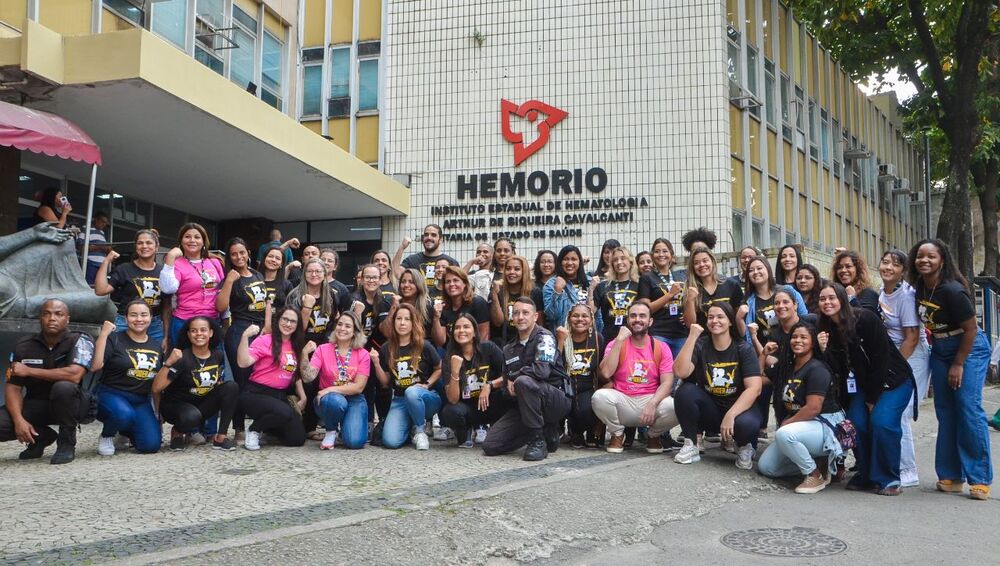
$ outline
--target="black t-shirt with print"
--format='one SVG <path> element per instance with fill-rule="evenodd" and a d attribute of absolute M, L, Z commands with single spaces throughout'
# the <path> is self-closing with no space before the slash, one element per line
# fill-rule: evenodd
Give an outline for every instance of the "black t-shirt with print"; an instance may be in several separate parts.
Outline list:
<path fill-rule="evenodd" d="M 197 404 L 217 386 L 223 382 L 225 362 L 224 354 L 218 350 L 212 350 L 207 358 L 198 358 L 188 349 L 183 351 L 181 359 L 174 363 L 169 370 L 168 377 L 171 384 L 164 390 L 164 398 Z"/>
<path fill-rule="evenodd" d="M 389 344 L 385 344 L 379 349 L 379 362 L 383 370 L 390 379 L 394 397 L 399 397 L 403 396 L 407 388 L 418 383 L 426 383 L 435 369 L 441 361 L 436 349 L 429 341 L 425 340 L 422 347 L 419 363 L 414 367 L 412 345 L 401 346 L 398 351 L 397 356 L 394 360 L 390 360 Z"/>
<path fill-rule="evenodd" d="M 401 263 L 402 267 L 409 269 L 415 269 L 425 276 L 425 282 L 429 288 L 435 286 L 435 265 L 438 260 L 443 259 L 447 260 L 450 265 L 459 266 L 458 261 L 446 254 L 442 254 L 435 256 L 428 256 L 422 252 L 418 252 L 406 257 Z"/>
<path fill-rule="evenodd" d="M 755 309 L 756 313 L 753 313 L 753 320 L 758 325 L 757 338 L 761 345 L 766 344 L 771 338 L 774 328 L 779 325 L 774 308 L 774 295 L 767 299 L 763 299 L 759 296 L 754 297 Z"/>
<path fill-rule="evenodd" d="M 491 323 L 491 340 L 500 347 L 517 339 L 517 331 L 512 319 L 513 306 L 515 302 L 521 295 L 511 293 L 509 298 L 505 296 L 505 292 L 501 290 L 497 295 L 497 298 L 500 303 L 500 310 L 504 313 L 505 323 L 498 326 Z M 492 303 L 488 304 L 492 309 Z"/>
<path fill-rule="evenodd" d="M 619 329 L 627 324 L 627 309 L 639 296 L 639 284 L 630 280 L 625 281 L 610 281 L 602 282 L 595 290 L 595 295 L 594 299 L 603 323 L 603 336 L 605 341 L 612 340 L 618 335 Z"/>
<path fill-rule="evenodd" d="M 953 280 L 939 285 L 934 289 L 927 289 L 921 284 L 916 292 L 916 302 L 918 314 L 922 322 L 931 332 L 936 334 L 952 332 L 961 328 L 961 323 L 975 316 L 975 311 L 971 300 L 965 289 L 959 282 Z"/>
<path fill-rule="evenodd" d="M 293 288 L 292 283 L 288 280 L 282 280 L 280 286 L 275 278 L 269 281 L 264 281 L 268 299 L 272 302 L 272 308 L 277 310 L 284 306 L 286 298 Z"/>
<path fill-rule="evenodd" d="M 658 311 L 652 314 L 652 323 L 649 331 L 651 335 L 672 339 L 685 338 L 689 332 L 683 321 L 683 291 L 676 295 L 672 301 L 666 304 Z M 685 278 L 679 277 L 674 273 L 667 275 L 656 272 L 648 272 L 641 277 L 639 283 L 639 297 L 647 299 L 651 302 L 661 299 L 667 293 L 674 282 L 683 282 Z"/>
<path fill-rule="evenodd" d="M 354 294 L 353 300 L 359 301 L 364 305 L 364 309 L 360 317 L 363 331 L 368 340 L 365 348 L 379 347 L 385 343 L 385 337 L 381 331 L 380 326 L 387 316 L 392 306 L 391 298 L 377 292 L 373 302 L 369 302 L 364 292 Z"/>
<path fill-rule="evenodd" d="M 472 302 L 464 305 L 460 309 L 454 310 L 447 302 L 440 316 L 440 325 L 446 329 L 446 336 L 451 337 L 452 327 L 460 314 L 467 313 L 471 314 L 478 324 L 490 321 L 489 310 L 489 305 L 487 301 L 477 296 L 473 296 Z M 486 337 L 480 336 L 481 341 Z"/>
<path fill-rule="evenodd" d="M 108 284 L 114 288 L 111 294 L 112 301 L 116 304 L 118 313 L 124 316 L 126 305 L 136 299 L 141 299 L 145 301 L 154 316 L 159 315 L 162 301 L 159 278 L 163 266 L 158 263 L 150 270 L 142 270 L 132 262 L 117 265 L 108 277 Z"/>
<path fill-rule="evenodd" d="M 145 395 L 150 393 L 153 380 L 162 362 L 162 351 L 158 342 L 148 339 L 143 343 L 136 342 L 129 337 L 126 331 L 112 333 L 108 337 L 104 355 L 104 367 L 101 381 L 102 385 L 130 393 Z"/>
<path fill-rule="evenodd" d="M 722 351 L 716 350 L 709 336 L 703 336 L 696 342 L 692 360 L 695 369 L 688 380 L 698 384 L 710 395 L 717 406 L 724 410 L 730 409 L 745 389 L 743 379 L 760 375 L 758 359 L 754 348 L 743 340 L 734 341 L 728 348 Z"/>
<path fill-rule="evenodd" d="M 595 334 L 586 340 L 579 342 L 573 341 L 573 359 L 566 364 L 568 372 L 578 393 L 595 389 L 594 381 L 598 373 L 599 363 L 604 350 L 604 341 L 601 336 Z"/>
<path fill-rule="evenodd" d="M 537 313 L 544 313 L 544 308 L 543 289 L 541 285 L 536 285 L 531 292 L 530 297 L 535 304 Z"/>
<path fill-rule="evenodd" d="M 718 284 L 714 293 L 710 294 L 703 288 L 700 291 L 699 299 L 700 303 L 699 307 L 696 312 L 698 324 L 705 326 L 707 319 L 707 311 L 712 305 L 724 302 L 728 302 L 735 313 L 743 303 L 744 294 L 738 282 L 731 278 L 724 280 Z"/>
<path fill-rule="evenodd" d="M 787 417 L 797 413 L 806 403 L 807 395 L 823 395 L 824 399 L 821 411 L 823 414 L 836 412 L 841 409 L 837 399 L 836 386 L 832 378 L 832 374 L 826 364 L 820 360 L 813 358 L 797 371 L 793 371 L 781 388 L 780 400 Z"/>
<path fill-rule="evenodd" d="M 267 284 L 259 272 L 251 270 L 251 275 L 246 277 L 242 276 L 234 282 L 231 289 L 229 310 L 233 319 L 247 322 L 258 325 L 263 324 L 268 296 Z"/>
<path fill-rule="evenodd" d="M 480 343 L 476 361 L 464 360 L 460 370 L 459 388 L 461 401 L 474 405 L 477 401 L 483 386 L 487 381 L 494 380 L 502 376 L 505 364 L 502 350 L 495 344 L 489 341 Z M 451 367 L 450 359 L 442 363 L 442 378 L 447 384 L 451 377 Z M 493 389 L 493 393 L 499 393 L 497 389 Z"/>
<path fill-rule="evenodd" d="M 343 312 L 351 310 L 354 298 L 352 294 L 346 286 L 340 281 L 333 279 L 328 283 L 336 309 L 336 316 Z"/>

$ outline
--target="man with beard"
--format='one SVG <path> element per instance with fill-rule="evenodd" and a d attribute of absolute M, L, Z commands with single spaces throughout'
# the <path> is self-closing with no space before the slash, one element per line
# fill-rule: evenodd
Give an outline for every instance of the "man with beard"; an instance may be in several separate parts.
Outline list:
<path fill-rule="evenodd" d="M 596 416 L 605 423 L 611 437 L 606 450 L 612 453 L 624 452 L 624 427 L 649 426 L 646 450 L 650 453 L 664 452 L 661 435 L 678 424 L 671 395 L 673 388 L 673 359 L 669 348 L 648 334 L 651 317 L 648 300 L 642 299 L 631 304 L 627 312 L 627 325 L 621 327 L 617 338 L 607 345 L 599 371 L 602 383 L 611 382 L 611 387 L 600 388 L 592 397 L 592 407 Z"/>
<path fill-rule="evenodd" d="M 424 229 L 421 239 L 424 250 L 413 254 L 400 261 L 403 251 L 409 246 L 410 242 L 409 238 L 404 238 L 393 261 L 394 262 L 397 280 L 404 269 L 417 269 L 424 277 L 428 288 L 434 287 L 436 283 L 435 272 L 435 263 L 440 259 L 445 259 L 452 265 L 459 266 L 460 264 L 453 258 L 442 252 L 440 248 L 443 236 L 441 227 L 435 224 L 428 224 Z"/>
<path fill-rule="evenodd" d="M 40 332 L 18 342 L 13 351 L 5 388 L 6 407 L 0 407 L 0 442 L 18 440 L 28 447 L 18 455 L 20 460 L 40 459 L 46 447 L 56 441 L 57 449 L 50 461 L 51 464 L 64 464 L 74 460 L 77 427 L 80 416 L 82 395 L 80 384 L 90 369 L 94 352 L 94 343 L 88 335 L 67 330 L 70 317 L 68 306 L 60 299 L 48 299 L 42 304 L 40 316 Z M 58 425 L 58 434 L 48 426 Z"/>
<path fill-rule="evenodd" d="M 527 444 L 523 459 L 527 461 L 536 461 L 544 459 L 558 448 L 559 438 L 558 424 L 570 411 L 572 385 L 562 363 L 562 356 L 558 355 L 554 336 L 546 329 L 536 324 L 537 312 L 534 302 L 529 297 L 519 297 L 513 305 L 512 320 L 518 332 L 518 339 L 504 347 L 505 369 L 504 379 L 508 392 L 517 402 L 489 429 L 482 445 L 485 455 L 492 456 L 511 452 Z"/>

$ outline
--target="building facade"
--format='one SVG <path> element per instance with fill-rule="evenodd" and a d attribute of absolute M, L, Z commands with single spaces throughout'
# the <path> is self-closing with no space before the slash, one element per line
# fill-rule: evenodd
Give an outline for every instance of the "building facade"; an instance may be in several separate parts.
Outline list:
<path fill-rule="evenodd" d="M 387 53 L 385 172 L 408 180 L 413 192 L 410 217 L 386 220 L 384 230 L 387 247 L 431 222 L 442 224 L 460 256 L 470 255 L 476 241 L 511 235 L 524 255 L 572 242 L 595 254 L 605 239 L 614 238 L 636 250 L 647 249 L 656 236 L 676 241 L 685 230 L 704 224 L 720 233 L 720 251 L 734 251 L 749 243 L 765 249 L 795 242 L 824 254 L 845 245 L 874 260 L 885 248 L 909 246 L 924 231 L 923 216 L 908 189 L 922 185 L 918 155 L 902 135 L 892 99 L 866 96 L 779 0 L 587 2 L 546 2 L 464 1 L 420 3 L 401 0 L 388 2 Z M 528 116 L 536 100 L 560 111 L 558 124 L 542 126 L 545 116 Z M 545 144 L 520 163 L 515 152 L 539 139 Z M 587 174 L 602 171 L 597 182 Z"/>

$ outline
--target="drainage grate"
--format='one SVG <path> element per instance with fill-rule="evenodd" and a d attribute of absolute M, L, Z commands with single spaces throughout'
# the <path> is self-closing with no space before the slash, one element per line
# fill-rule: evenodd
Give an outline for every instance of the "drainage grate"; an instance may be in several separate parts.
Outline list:
<path fill-rule="evenodd" d="M 841 540 L 821 533 L 816 529 L 795 527 L 790 529 L 771 528 L 755 529 L 730 532 L 720 539 L 722 544 L 732 549 L 747 553 L 771 556 L 798 557 L 819 557 L 839 554 L 847 549 L 847 544 Z"/>
<path fill-rule="evenodd" d="M 221 471 L 222 474 L 236 476 L 245 476 L 254 474 L 258 472 L 258 470 L 254 468 L 235 468 L 231 469 L 228 469 Z"/>

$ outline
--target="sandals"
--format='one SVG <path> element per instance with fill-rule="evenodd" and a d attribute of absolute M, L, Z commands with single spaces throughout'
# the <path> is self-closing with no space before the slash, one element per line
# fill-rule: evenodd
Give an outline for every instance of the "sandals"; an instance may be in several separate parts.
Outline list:
<path fill-rule="evenodd" d="M 964 489 L 964 482 L 959 480 L 937 480 L 936 487 L 938 491 L 949 493 L 962 493 Z"/>
<path fill-rule="evenodd" d="M 969 492 L 970 498 L 977 500 L 985 500 L 989 499 L 990 493 L 990 485 L 970 485 Z"/>

